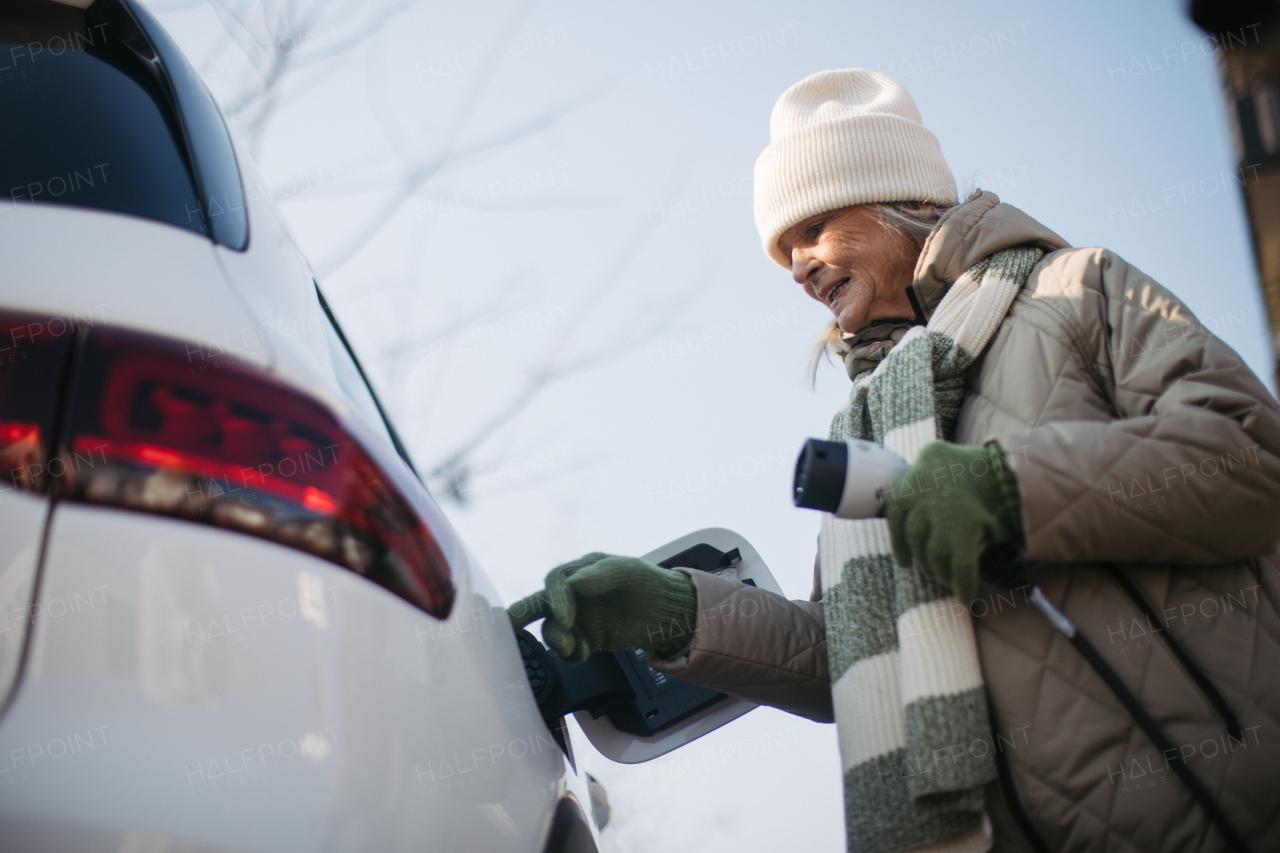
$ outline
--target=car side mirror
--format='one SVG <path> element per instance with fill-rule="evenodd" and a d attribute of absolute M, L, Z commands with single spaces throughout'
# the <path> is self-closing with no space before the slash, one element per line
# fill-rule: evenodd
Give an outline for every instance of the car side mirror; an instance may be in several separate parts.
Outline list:
<path fill-rule="evenodd" d="M 638 763 L 655 758 L 699 738 L 752 710 L 755 704 L 660 673 L 647 665 L 645 651 L 637 649 L 593 653 L 582 665 L 569 665 L 525 630 L 516 633 L 529 681 L 550 729 L 558 731 L 558 721 L 565 713 L 573 713 L 584 733 L 600 753 L 619 763 Z M 670 569 L 681 567 L 720 574 L 777 594 L 784 595 L 762 559 L 744 536 L 723 528 L 709 528 L 685 535 L 642 556 L 645 561 Z"/>

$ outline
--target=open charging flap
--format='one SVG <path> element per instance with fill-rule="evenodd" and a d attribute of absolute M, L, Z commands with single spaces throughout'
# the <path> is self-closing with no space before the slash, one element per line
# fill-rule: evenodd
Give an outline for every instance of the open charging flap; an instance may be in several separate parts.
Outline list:
<path fill-rule="evenodd" d="M 530 683 L 550 729 L 558 732 L 560 716 L 573 713 L 584 733 L 600 753 L 619 763 L 637 763 L 650 760 L 695 740 L 755 708 L 755 704 L 679 680 L 648 667 L 644 650 L 635 649 L 593 653 L 582 665 L 568 665 L 527 631 L 518 631 L 517 638 Z M 783 596 L 782 591 L 755 549 L 742 535 L 723 528 L 710 528 L 690 533 L 641 556 L 645 561 L 670 569 L 681 567 L 718 574 Z"/>

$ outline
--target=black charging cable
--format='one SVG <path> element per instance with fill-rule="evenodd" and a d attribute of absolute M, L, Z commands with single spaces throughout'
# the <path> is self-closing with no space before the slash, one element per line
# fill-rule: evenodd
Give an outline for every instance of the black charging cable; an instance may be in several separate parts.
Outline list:
<path fill-rule="evenodd" d="M 1107 569 L 1112 578 L 1126 594 L 1134 605 L 1145 617 L 1151 630 L 1164 641 L 1173 657 L 1178 661 L 1188 676 L 1203 694 L 1209 703 L 1223 720 L 1228 734 L 1237 740 L 1243 740 L 1244 732 L 1237 716 L 1217 689 L 1194 663 L 1177 642 L 1130 578 L 1113 565 L 1108 564 Z"/>
<path fill-rule="evenodd" d="M 1206 812 L 1231 849 L 1240 853 L 1251 853 L 1251 849 L 1170 740 L 1105 659 L 1067 616 L 1048 600 L 1039 587 L 1027 580 L 1027 564 L 1012 545 L 989 547 L 982 557 L 981 568 L 984 579 L 1006 589 L 1030 589 L 1029 600 L 1080 653 L 1109 688 L 1169 764 L 1177 768 L 1179 778 L 1192 796 Z M 1183 654 L 1178 654 L 1179 661 L 1197 673 L 1210 690 L 1210 701 L 1221 714 L 1225 708 L 1228 728 L 1239 731 L 1239 723 L 1223 699 Z M 1211 697 L 1217 695 L 1221 709 Z M 1149 617 L 1154 615 L 1146 604 Z"/>

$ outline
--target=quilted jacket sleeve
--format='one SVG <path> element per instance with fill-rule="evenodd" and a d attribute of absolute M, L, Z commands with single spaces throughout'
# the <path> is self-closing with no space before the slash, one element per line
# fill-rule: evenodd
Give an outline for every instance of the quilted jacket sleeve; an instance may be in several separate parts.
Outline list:
<path fill-rule="evenodd" d="M 1280 405 L 1236 353 L 1201 324 L 1170 292 L 1111 252 L 1092 248 L 1061 253 L 1046 269 L 1033 297 L 1046 330 L 1067 337 L 1114 412 L 1114 420 L 1047 423 L 996 436 L 1015 469 L 1022 497 L 1029 559 L 1057 562 L 1102 561 L 1190 564 L 1215 564 L 1272 553 L 1280 539 Z"/>
<path fill-rule="evenodd" d="M 648 662 L 654 668 L 690 682 L 718 690 L 755 703 L 769 705 L 818 722 L 834 721 L 829 681 L 824 618 L 820 601 L 792 601 L 746 584 L 702 572 L 683 570 L 695 584 L 699 610 L 698 625 L 688 654 L 671 662 L 651 655 Z"/>

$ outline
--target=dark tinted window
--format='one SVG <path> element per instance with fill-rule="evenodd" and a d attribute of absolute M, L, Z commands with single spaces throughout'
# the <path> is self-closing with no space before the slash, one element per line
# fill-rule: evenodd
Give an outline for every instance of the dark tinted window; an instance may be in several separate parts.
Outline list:
<path fill-rule="evenodd" d="M 0 205 L 0 219 L 21 214 L 17 205 L 27 201 L 52 202 L 127 213 L 173 224 L 241 249 L 247 241 L 242 192 L 228 136 L 211 99 L 166 36 L 164 54 L 158 53 L 130 10 L 118 0 L 98 0 L 87 13 L 45 0 L 6 0 L 0 4 Z M 203 183 L 208 185 L 212 202 L 201 203 Z M 168 54 L 176 54 L 177 69 L 171 68 Z M 149 28 L 162 33 L 149 17 Z"/>
<path fill-rule="evenodd" d="M 221 115 L 212 97 L 177 46 L 150 13 L 134 0 L 128 1 L 133 16 L 144 30 L 166 72 L 185 131 L 189 154 L 194 166 L 197 191 L 211 236 L 219 242 L 236 249 L 247 247 L 248 230 L 242 185 L 232 143 Z M 95 7 L 124 7 L 124 0 L 99 0 Z"/>

